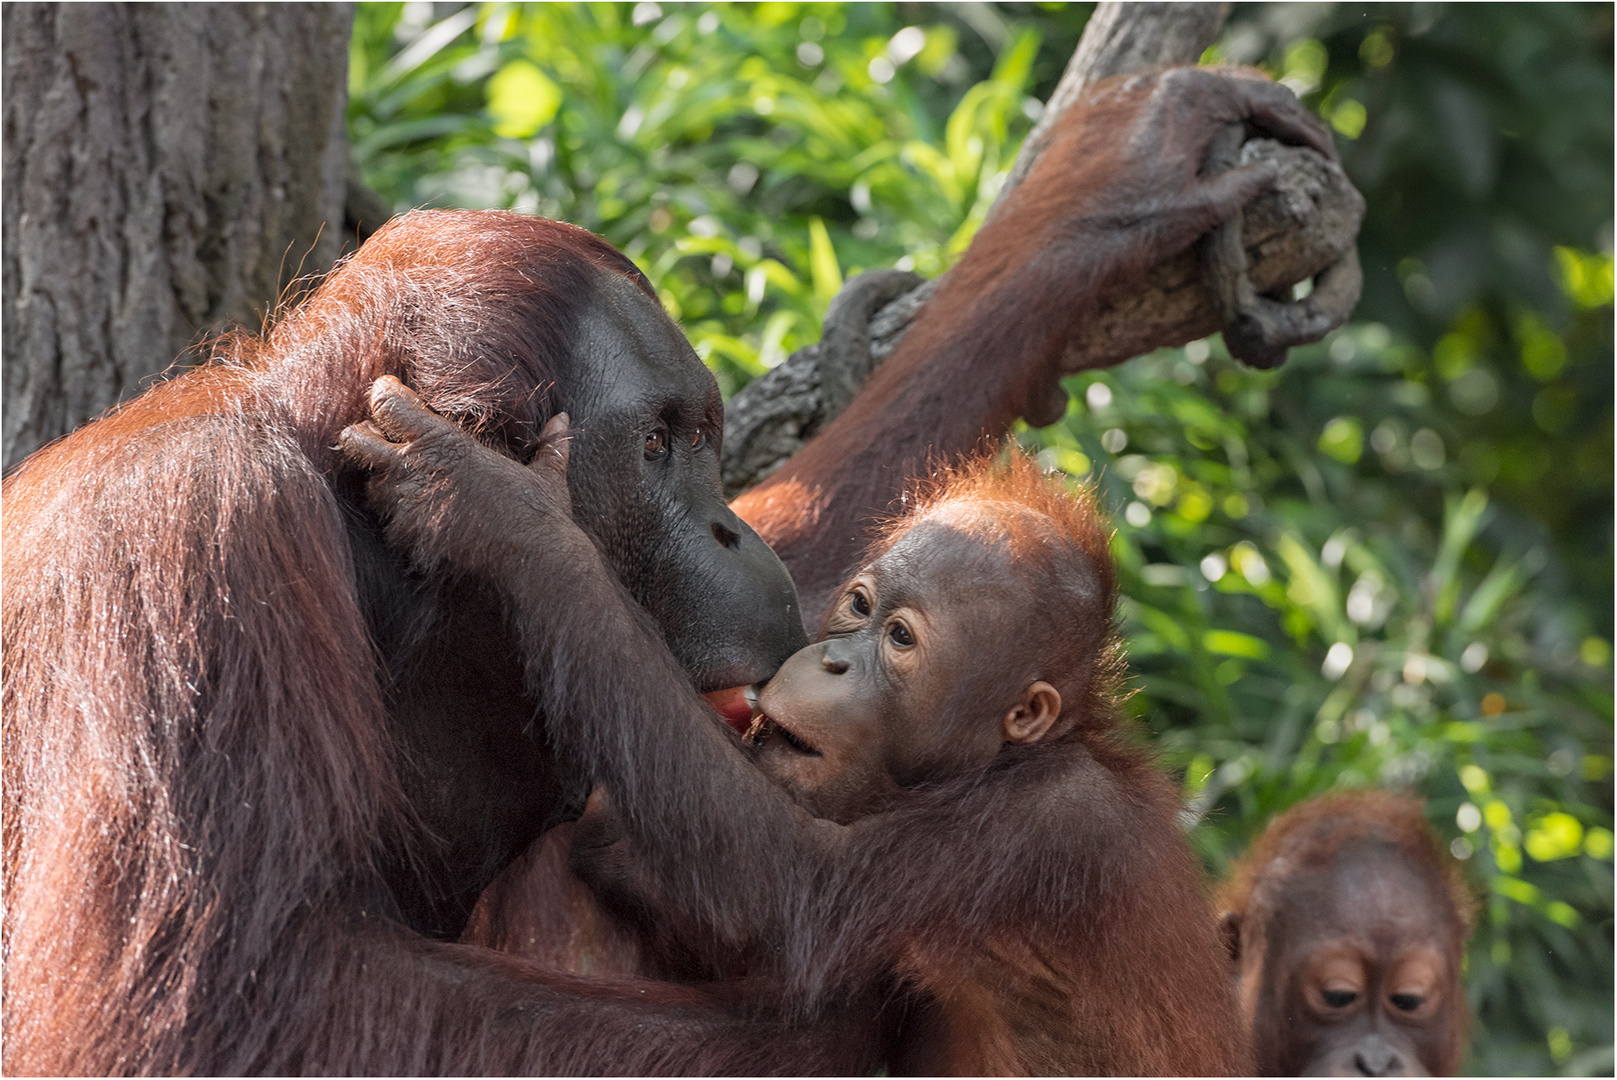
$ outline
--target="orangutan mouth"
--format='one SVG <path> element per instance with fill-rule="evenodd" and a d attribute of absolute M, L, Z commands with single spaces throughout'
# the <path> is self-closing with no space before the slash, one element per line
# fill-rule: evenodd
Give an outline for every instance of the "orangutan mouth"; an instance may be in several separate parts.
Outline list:
<path fill-rule="evenodd" d="M 712 709 L 722 717 L 725 723 L 740 733 L 746 733 L 753 717 L 756 694 L 753 686 L 739 686 L 711 692 L 702 695 Z"/>
<path fill-rule="evenodd" d="M 821 756 L 820 752 L 806 741 L 799 737 L 783 724 L 761 712 L 757 712 L 744 736 L 746 740 L 756 746 L 764 746 L 775 734 L 794 751 L 807 756 Z"/>

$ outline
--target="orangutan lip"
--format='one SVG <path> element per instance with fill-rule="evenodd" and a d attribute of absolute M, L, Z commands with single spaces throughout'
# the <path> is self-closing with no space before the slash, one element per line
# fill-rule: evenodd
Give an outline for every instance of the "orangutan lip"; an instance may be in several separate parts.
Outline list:
<path fill-rule="evenodd" d="M 785 742 L 794 749 L 803 754 L 813 756 L 821 756 L 819 751 L 785 727 L 776 722 L 776 727 Z"/>
<path fill-rule="evenodd" d="M 704 699 L 725 724 L 739 733 L 745 732 L 756 708 L 755 703 L 756 695 L 751 686 L 745 687 L 734 687 L 702 694 Z"/>
<path fill-rule="evenodd" d="M 747 740 L 755 745 L 761 745 L 769 740 L 772 735 L 778 734 L 783 742 L 794 751 L 807 756 L 822 756 L 819 751 L 778 721 L 759 711 L 755 716 L 745 736 Z"/>

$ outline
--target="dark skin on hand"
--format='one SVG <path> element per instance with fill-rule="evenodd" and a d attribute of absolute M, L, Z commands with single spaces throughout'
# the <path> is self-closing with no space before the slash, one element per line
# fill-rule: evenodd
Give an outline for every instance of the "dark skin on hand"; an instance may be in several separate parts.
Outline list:
<path fill-rule="evenodd" d="M 1453 1075 L 1463 1052 L 1466 1015 L 1459 967 L 1469 920 L 1470 899 L 1432 840 L 1416 800 L 1363 791 L 1305 803 L 1277 819 L 1225 891 L 1224 929 L 1236 966 L 1239 998 L 1261 1072 L 1268 1075 Z"/>
<path fill-rule="evenodd" d="M 666 770 L 660 787 L 694 792 L 701 851 L 673 852 L 655 843 L 660 797 L 607 758 L 595 776 L 600 787 L 574 833 L 573 867 L 616 914 L 645 930 L 661 963 L 702 979 L 746 975 L 758 1008 L 807 1021 L 830 1009 L 867 1013 L 876 1025 L 867 1065 L 914 1073 L 1245 1072 L 1231 991 L 1196 868 L 1177 825 L 1174 788 L 1122 734 L 1114 689 L 1113 590 L 1106 531 L 1085 501 L 1070 498 L 1019 455 L 1003 470 L 965 469 L 894 530 L 838 599 L 827 640 L 798 653 L 763 691 L 756 754 L 783 790 L 750 764 L 739 738 L 702 703 L 566 513 L 564 428 L 557 422 L 529 467 L 492 453 L 429 412 L 398 384 L 378 384 L 374 424 L 349 430 L 347 450 L 372 468 L 372 497 L 394 508 L 388 528 L 395 540 L 472 568 L 505 590 L 533 663 L 554 663 L 535 613 L 560 599 L 598 612 L 591 651 L 565 654 L 575 670 L 641 668 L 635 685 L 602 677 L 597 707 L 613 715 L 639 707 L 646 739 Z M 459 504 L 452 493 L 499 483 L 523 525 L 489 546 L 474 501 Z M 456 452 L 421 455 L 413 447 L 458 442 Z M 693 895 L 688 878 L 710 862 L 714 871 Z"/>

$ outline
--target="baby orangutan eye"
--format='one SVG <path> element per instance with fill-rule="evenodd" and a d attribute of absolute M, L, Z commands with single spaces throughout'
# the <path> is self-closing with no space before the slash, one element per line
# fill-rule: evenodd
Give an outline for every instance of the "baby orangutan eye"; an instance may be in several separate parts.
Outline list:
<path fill-rule="evenodd" d="M 909 648 L 915 644 L 914 638 L 907 626 L 901 622 L 894 622 L 889 629 L 888 634 L 891 641 L 896 645 L 902 648 Z"/>
<path fill-rule="evenodd" d="M 854 589 L 850 595 L 849 606 L 852 612 L 861 618 L 868 617 L 871 613 L 871 607 L 869 599 L 861 589 Z"/>
<path fill-rule="evenodd" d="M 647 434 L 645 438 L 644 449 L 645 457 L 649 460 L 653 460 L 662 456 L 666 448 L 668 432 L 664 429 L 660 428 Z"/>
<path fill-rule="evenodd" d="M 1329 989 L 1321 991 L 1321 995 L 1325 1003 L 1332 1008 L 1343 1008 L 1353 1003 L 1357 997 L 1357 993 L 1350 990 L 1334 990 Z"/>
<path fill-rule="evenodd" d="M 1400 1010 L 1406 1012 L 1413 1012 L 1419 1009 L 1425 1001 L 1421 995 L 1404 993 L 1390 995 L 1390 1002 Z"/>

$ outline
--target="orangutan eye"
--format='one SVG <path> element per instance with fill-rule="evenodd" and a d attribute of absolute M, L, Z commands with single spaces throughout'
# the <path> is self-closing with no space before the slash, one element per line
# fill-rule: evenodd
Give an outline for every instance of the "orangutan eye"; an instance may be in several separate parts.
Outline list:
<path fill-rule="evenodd" d="M 666 452 L 668 434 L 666 429 L 660 428 L 646 435 L 644 447 L 645 457 L 649 460 L 654 460 L 661 457 Z"/>
<path fill-rule="evenodd" d="M 869 599 L 862 590 L 854 589 L 850 596 L 849 605 L 852 612 L 857 616 L 862 618 L 867 617 L 871 614 L 871 607 Z"/>
<path fill-rule="evenodd" d="M 1424 1002 L 1424 997 L 1414 994 L 1392 994 L 1390 998 L 1391 1003 L 1401 1011 L 1410 1012 L 1417 1011 Z"/>
<path fill-rule="evenodd" d="M 1347 990 L 1323 990 L 1321 994 L 1324 1001 L 1330 1008 L 1343 1008 L 1353 1003 L 1358 996 L 1356 992 Z"/>
<path fill-rule="evenodd" d="M 691 444 L 694 449 L 700 450 L 708 444 L 708 435 L 705 427 L 699 427 L 696 432 L 692 440 Z"/>
<path fill-rule="evenodd" d="M 902 648 L 909 648 L 915 644 L 914 638 L 906 625 L 901 622 L 894 622 L 889 629 L 888 636 L 893 643 Z"/>

